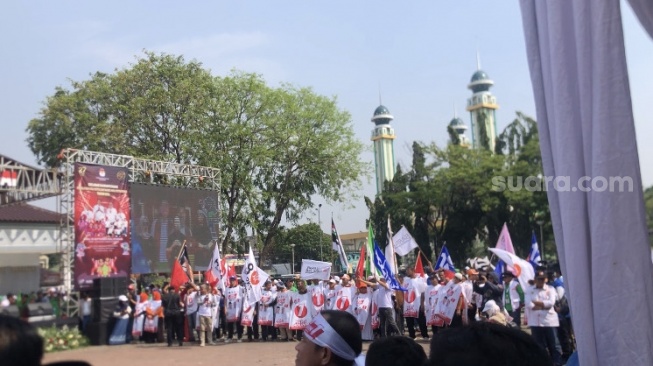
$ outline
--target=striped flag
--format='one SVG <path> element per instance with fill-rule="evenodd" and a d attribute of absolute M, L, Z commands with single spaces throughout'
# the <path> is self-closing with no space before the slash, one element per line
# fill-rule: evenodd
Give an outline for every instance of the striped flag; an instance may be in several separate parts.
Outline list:
<path fill-rule="evenodd" d="M 368 226 L 368 238 L 366 252 L 366 260 L 365 267 L 367 275 L 372 275 L 377 276 L 380 274 L 377 270 L 375 266 L 375 256 L 376 252 L 374 249 L 375 243 L 374 234 L 372 229 L 371 220 Z"/>
<path fill-rule="evenodd" d="M 526 259 L 533 267 L 535 271 L 540 264 L 541 258 L 541 257 L 536 237 L 535 233 L 533 231 L 532 235 L 531 246 L 530 251 Z"/>
<path fill-rule="evenodd" d="M 343 271 L 347 272 L 351 272 L 351 269 L 348 263 L 347 257 L 341 240 L 338 233 L 334 222 L 332 217 L 332 249 L 337 252 L 341 265 Z"/>

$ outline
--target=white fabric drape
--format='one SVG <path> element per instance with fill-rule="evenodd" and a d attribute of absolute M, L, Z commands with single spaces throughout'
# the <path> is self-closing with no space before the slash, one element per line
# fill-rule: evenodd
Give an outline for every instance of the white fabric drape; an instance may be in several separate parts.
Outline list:
<path fill-rule="evenodd" d="M 558 252 L 568 289 L 581 365 L 653 365 L 653 265 L 650 259 L 640 172 L 627 71 L 619 0 L 520 0 L 529 66 L 536 103 L 544 172 L 548 177 L 569 177 L 570 191 L 555 190 L 549 185 L 548 196 Z M 573 190 L 580 177 L 593 178 L 598 189 L 603 178 L 628 177 L 632 180 L 632 189 L 621 192 Z M 643 8 L 648 0 L 631 0 Z"/>

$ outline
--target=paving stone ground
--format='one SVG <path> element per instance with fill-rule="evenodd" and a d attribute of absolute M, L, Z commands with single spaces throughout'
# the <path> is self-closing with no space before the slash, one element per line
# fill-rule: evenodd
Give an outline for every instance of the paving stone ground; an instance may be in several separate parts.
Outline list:
<path fill-rule="evenodd" d="M 85 361 L 94 366 L 128 366 L 135 365 L 139 366 L 190 365 L 224 365 L 226 361 L 233 365 L 246 365 L 250 366 L 261 365 L 269 366 L 294 365 L 296 352 L 294 348 L 297 342 L 265 342 L 249 343 L 245 342 L 228 344 L 220 343 L 214 346 L 201 347 L 194 345 L 186 344 L 182 347 L 175 346 L 169 347 L 165 344 L 136 344 L 117 346 L 93 346 L 81 349 L 46 354 L 43 361 L 44 364 L 57 361 L 80 360 Z M 418 341 L 425 349 L 428 355 L 428 342 Z M 365 352 L 371 343 L 366 342 L 363 347 Z"/>

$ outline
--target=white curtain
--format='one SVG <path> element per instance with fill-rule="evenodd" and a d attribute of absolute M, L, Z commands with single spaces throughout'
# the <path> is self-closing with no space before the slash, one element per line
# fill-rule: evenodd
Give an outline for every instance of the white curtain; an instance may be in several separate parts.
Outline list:
<path fill-rule="evenodd" d="M 547 177 L 569 177 L 570 191 L 556 190 L 549 184 L 548 197 L 556 242 L 570 300 L 581 365 L 653 365 L 653 265 L 650 258 L 641 180 L 627 71 L 619 0 L 520 0 L 530 71 L 536 104 L 544 171 Z M 632 191 L 627 183 L 624 192 L 601 191 L 603 180 L 624 176 L 632 182 Z M 648 25 L 653 24 L 653 0 L 630 0 L 639 17 L 649 19 Z M 590 181 L 583 181 L 583 187 L 595 185 L 596 190 L 585 192 L 574 188 L 581 177 L 589 177 Z"/>

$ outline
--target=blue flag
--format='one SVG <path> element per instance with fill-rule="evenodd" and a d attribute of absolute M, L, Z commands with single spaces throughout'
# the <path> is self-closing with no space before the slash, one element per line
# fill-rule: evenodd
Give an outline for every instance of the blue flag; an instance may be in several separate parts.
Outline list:
<path fill-rule="evenodd" d="M 505 263 L 500 259 L 499 259 L 495 267 L 495 274 L 497 274 L 498 278 L 500 278 L 501 279 L 503 274 L 505 271 Z"/>
<path fill-rule="evenodd" d="M 451 257 L 446 246 L 446 245 L 442 247 L 442 249 L 440 255 L 437 260 L 435 265 L 434 270 L 442 269 L 450 271 L 455 272 L 455 268 Z"/>
<path fill-rule="evenodd" d="M 374 264 L 377 269 L 383 276 L 390 288 L 394 290 L 407 291 L 407 289 L 401 287 L 399 283 L 393 275 L 390 267 L 383 253 L 379 248 L 375 241 L 374 244 Z"/>
<path fill-rule="evenodd" d="M 534 270 L 540 265 L 539 262 L 541 261 L 541 257 L 536 237 L 534 231 L 532 234 L 531 247 L 530 251 L 526 260 L 533 266 Z"/>

